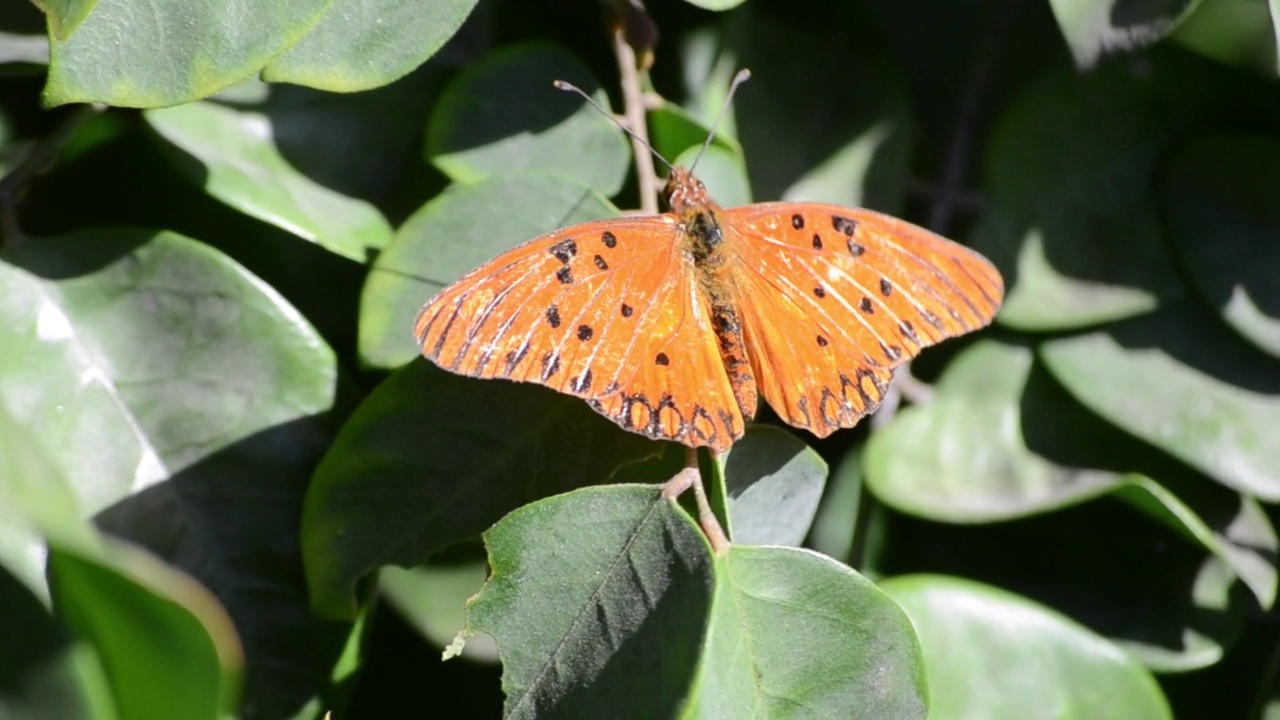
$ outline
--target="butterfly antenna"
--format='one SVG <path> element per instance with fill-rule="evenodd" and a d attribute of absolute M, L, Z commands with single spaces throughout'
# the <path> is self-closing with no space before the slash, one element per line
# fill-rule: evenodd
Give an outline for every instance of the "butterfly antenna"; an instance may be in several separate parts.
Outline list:
<path fill-rule="evenodd" d="M 613 122 L 628 135 L 646 148 L 652 155 L 658 159 L 670 169 L 675 169 L 667 159 L 657 152 L 649 142 L 639 135 L 624 122 L 598 104 L 592 97 L 576 86 L 563 80 L 556 80 L 552 82 L 554 87 L 560 90 L 577 93 L 604 116 Z"/>
<path fill-rule="evenodd" d="M 690 167 L 690 174 L 706 152 L 713 140 L 717 129 L 729 108 L 733 97 L 738 87 L 752 76 L 748 68 L 742 68 L 734 77 L 729 88 L 723 105 L 712 124 L 710 131 L 702 146 Z"/>

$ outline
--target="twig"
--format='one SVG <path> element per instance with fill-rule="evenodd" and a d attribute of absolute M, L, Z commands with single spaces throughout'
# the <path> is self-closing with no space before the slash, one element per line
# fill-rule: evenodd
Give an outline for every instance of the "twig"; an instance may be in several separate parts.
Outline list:
<path fill-rule="evenodd" d="M 16 216 L 16 203 L 19 196 L 34 176 L 46 167 L 65 143 L 89 117 L 102 111 L 104 106 L 87 104 L 79 107 L 67 116 L 50 134 L 31 145 L 22 159 L 7 175 L 0 179 L 0 238 L 6 242 L 17 242 L 21 235 Z"/>
<path fill-rule="evenodd" d="M 1000 48 L 1015 10 L 1013 0 L 1005 0 L 1004 6 L 993 21 L 968 76 L 958 115 L 958 120 L 944 167 L 936 187 L 928 218 L 928 228 L 943 235 L 950 224 L 953 212 L 966 193 L 962 186 L 968 170 L 974 130 L 980 105 L 988 86 Z"/>
<path fill-rule="evenodd" d="M 640 82 L 635 52 L 627 42 L 624 27 L 618 22 L 613 29 L 614 52 L 618 62 L 624 106 L 624 119 L 634 135 L 631 139 L 636 168 L 641 210 L 647 214 L 656 214 L 658 210 L 658 199 L 659 189 L 653 159 L 647 147 L 648 139 L 645 113 L 647 104 Z"/>
<path fill-rule="evenodd" d="M 670 499 L 674 499 L 691 487 L 693 488 L 698 509 L 699 523 L 717 555 L 724 554 L 730 543 L 708 500 L 699 470 L 696 450 L 689 447 L 686 451 L 686 465 L 663 486 L 662 497 Z"/>

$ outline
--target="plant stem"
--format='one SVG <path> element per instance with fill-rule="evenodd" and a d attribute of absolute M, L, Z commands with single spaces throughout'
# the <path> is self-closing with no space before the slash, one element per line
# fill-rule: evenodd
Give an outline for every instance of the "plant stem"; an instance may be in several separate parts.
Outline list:
<path fill-rule="evenodd" d="M 673 500 L 692 486 L 697 504 L 699 523 L 717 555 L 721 555 L 728 549 L 730 542 L 711 507 L 704 488 L 698 464 L 697 451 L 687 447 L 685 466 L 663 486 L 662 497 Z"/>
<path fill-rule="evenodd" d="M 640 210 L 647 214 L 657 214 L 659 189 L 653 159 L 648 148 L 647 122 L 645 118 L 646 100 L 641 87 L 635 52 L 627 42 L 624 29 L 621 23 L 615 23 L 612 38 L 620 75 L 620 83 L 624 105 L 624 120 L 634 135 L 630 139 L 633 147 L 639 192 Z"/>

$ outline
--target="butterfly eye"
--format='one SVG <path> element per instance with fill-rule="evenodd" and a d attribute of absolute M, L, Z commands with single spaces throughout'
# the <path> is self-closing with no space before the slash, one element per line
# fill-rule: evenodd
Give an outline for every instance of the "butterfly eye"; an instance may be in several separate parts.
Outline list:
<path fill-rule="evenodd" d="M 698 181 L 696 186 L 699 191 L 705 191 L 705 186 L 703 182 L 702 181 Z"/>

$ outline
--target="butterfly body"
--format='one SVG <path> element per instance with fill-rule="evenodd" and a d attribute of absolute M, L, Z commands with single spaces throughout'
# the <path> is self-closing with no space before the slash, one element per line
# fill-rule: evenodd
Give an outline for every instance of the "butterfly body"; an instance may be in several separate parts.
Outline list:
<path fill-rule="evenodd" d="M 941 339 L 979 328 L 991 320 L 1003 296 L 1003 280 L 984 257 L 921 228 L 872 211 L 817 203 L 763 203 L 728 209 L 717 206 L 688 171 L 676 169 L 667 183 L 668 213 L 587 223 L 549 233 L 508 251 L 441 291 L 421 309 L 414 330 L 425 355 L 448 370 L 466 375 L 534 382 L 586 399 L 592 407 L 625 428 L 648 436 L 723 451 L 741 436 L 762 395 L 786 422 L 821 436 L 853 424 L 880 404 L 895 367 Z"/>

